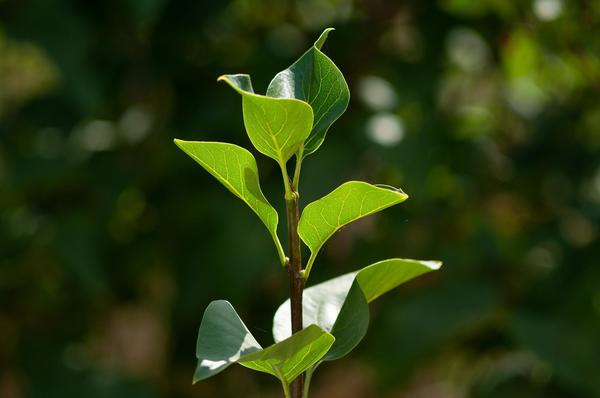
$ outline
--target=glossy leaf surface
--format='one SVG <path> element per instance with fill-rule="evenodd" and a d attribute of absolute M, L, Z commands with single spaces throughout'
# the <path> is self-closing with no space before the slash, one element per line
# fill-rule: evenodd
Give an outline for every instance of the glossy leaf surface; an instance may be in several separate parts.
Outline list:
<path fill-rule="evenodd" d="M 307 277 L 317 254 L 323 245 L 335 232 L 348 223 L 377 212 L 406 200 L 409 196 L 400 190 L 380 187 L 363 182 L 351 181 L 342 185 L 326 196 L 306 206 L 302 214 L 298 227 L 298 233 L 311 252 L 306 271 Z"/>
<path fill-rule="evenodd" d="M 317 363 L 328 351 L 336 339 L 330 334 L 315 325 L 311 325 L 299 332 L 288 338 L 262 350 L 242 357 L 238 362 L 242 365 L 255 370 L 271 374 L 278 378 L 287 385 L 303 372 Z"/>
<path fill-rule="evenodd" d="M 219 79 L 227 83 L 242 96 L 243 116 L 245 128 L 252 143 L 258 151 L 272 158 L 282 165 L 299 150 L 309 136 L 313 123 L 313 109 L 305 102 L 297 99 L 283 98 L 276 98 L 255 94 L 248 75 L 223 75 Z"/>
<path fill-rule="evenodd" d="M 218 300 L 210 303 L 205 312 L 200 326 L 197 340 L 196 355 L 198 363 L 194 376 L 193 383 L 203 380 L 219 373 L 245 355 L 262 350 L 262 348 L 251 334 L 229 302 L 222 300 Z"/>
<path fill-rule="evenodd" d="M 367 330 L 369 319 L 368 303 L 392 289 L 420 275 L 439 269 L 441 263 L 433 261 L 424 261 L 404 259 L 388 259 L 373 264 L 359 271 L 346 274 L 308 288 L 304 292 L 303 314 L 305 324 L 313 323 L 330 332 L 335 336 L 336 341 L 323 360 L 333 360 L 345 355 L 353 349 L 363 338 Z M 289 299 L 279 307 L 274 317 L 273 335 L 276 342 L 288 337 L 291 333 L 289 303 Z"/>
<path fill-rule="evenodd" d="M 295 98 L 305 101 L 311 105 L 314 113 L 314 123 L 309 137 L 304 146 L 304 157 L 316 151 L 323 142 L 328 129 L 345 111 L 349 103 L 350 93 L 346 82 L 341 72 L 330 58 L 323 53 L 321 49 L 329 33 L 334 29 L 328 28 L 321 35 L 311 48 L 307 51 L 293 64 L 285 70 L 277 74 L 271 82 L 267 90 L 267 96 L 282 98 Z"/>
<path fill-rule="evenodd" d="M 232 144 L 216 142 L 200 142 L 184 141 L 175 139 L 175 143 L 186 153 L 227 188 L 231 192 L 246 203 L 258 216 L 266 226 L 276 245 L 280 259 L 283 263 L 285 257 L 281 245 L 277 236 L 278 214 L 265 197 L 261 190 L 260 186 L 256 161 L 253 155 L 245 149 Z"/>

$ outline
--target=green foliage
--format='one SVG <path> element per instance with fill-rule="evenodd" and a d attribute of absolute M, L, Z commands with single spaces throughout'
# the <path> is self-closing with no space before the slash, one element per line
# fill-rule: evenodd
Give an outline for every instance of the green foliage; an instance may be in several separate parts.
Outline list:
<path fill-rule="evenodd" d="M 350 352 L 364 337 L 369 321 L 369 314 L 368 303 L 396 287 L 421 275 L 439 269 L 441 263 L 433 261 L 425 261 L 402 259 L 389 259 L 375 263 L 360 270 L 337 277 L 306 289 L 303 296 L 304 324 L 315 324 L 335 335 L 336 341 L 323 360 L 332 360 L 340 358 Z M 273 335 L 276 342 L 286 338 L 291 334 L 290 323 L 290 307 L 288 299 L 276 311 L 273 322 Z"/>
<path fill-rule="evenodd" d="M 306 102 L 313 108 L 315 121 L 309 136 L 304 144 L 303 157 L 316 151 L 323 142 L 328 129 L 345 111 L 349 103 L 350 95 L 347 84 L 341 72 L 329 57 L 320 50 L 326 41 L 328 34 L 334 29 L 330 28 L 325 30 L 311 48 L 305 53 L 292 65 L 287 69 L 277 74 L 270 83 L 267 92 L 268 96 L 280 98 L 295 98 Z"/>
<path fill-rule="evenodd" d="M 342 185 L 326 196 L 306 206 L 302 214 L 298 227 L 298 233 L 306 245 L 310 248 L 311 254 L 304 275 L 308 278 L 313 264 L 319 251 L 325 242 L 339 229 L 348 224 L 361 218 L 385 209 L 389 207 L 402 202 L 409 197 L 401 190 L 379 187 L 363 182 L 351 181 Z"/>
<path fill-rule="evenodd" d="M 349 178 L 403 187 L 411 201 L 337 233 L 319 252 L 308 286 L 389 257 L 445 258 L 452 267 L 390 293 L 372 311 L 368 334 L 360 347 L 335 366 L 344 376 L 316 372 L 312 389 L 321 396 L 332 390 L 342 396 L 405 396 L 437 386 L 475 398 L 524 397 L 533 398 L 600 397 L 596 352 L 600 352 L 600 266 L 600 104 L 597 97 L 600 78 L 600 3 L 558 0 L 502 1 L 353 2 L 348 0 L 180 2 L 133 0 L 119 2 L 22 0 L 0 2 L 0 364 L 0 390 L 19 397 L 116 398 L 276 396 L 277 380 L 249 375 L 238 366 L 189 388 L 183 386 L 195 368 L 192 347 L 205 306 L 216 297 L 230 300 L 263 347 L 269 346 L 270 312 L 283 301 L 288 282 L 277 262 L 272 242 L 258 219 L 169 141 L 173 139 L 231 142 L 249 149 L 257 159 L 262 191 L 278 212 L 282 207 L 279 166 L 255 150 L 244 134 L 239 96 L 214 81 L 219 74 L 251 71 L 256 92 L 263 94 L 274 74 L 293 64 L 333 20 L 336 28 L 321 49 L 342 68 L 353 96 L 348 111 L 333 124 L 320 151 L 306 158 L 302 170 L 301 206 L 327 194 Z M 285 216 L 280 210 L 279 235 L 285 248 Z"/>
<path fill-rule="evenodd" d="M 222 300 L 218 300 L 210 303 L 205 311 L 198 334 L 196 353 L 198 360 L 197 368 L 193 378 L 194 383 L 218 374 L 232 364 L 237 363 L 254 370 L 271 374 L 279 379 L 286 388 L 297 376 L 316 364 L 325 354 L 329 350 L 335 339 L 332 335 L 314 325 L 310 326 L 280 342 L 263 349 L 252 335 L 229 302 Z"/>
<path fill-rule="evenodd" d="M 196 356 L 198 360 L 197 368 L 193 378 L 194 383 L 215 375 L 219 373 L 232 364 L 239 361 L 241 357 L 263 349 L 254 338 L 229 302 L 221 299 L 210 303 L 206 309 L 199 329 L 196 350 Z"/>
<path fill-rule="evenodd" d="M 186 153 L 191 157 L 235 195 L 246 203 L 258 216 L 266 226 L 274 241 L 282 264 L 285 262 L 285 255 L 277 235 L 278 215 L 276 211 L 270 204 L 263 194 L 260 186 L 256 161 L 253 155 L 245 149 L 232 144 L 213 142 L 188 142 L 176 139 L 175 143 Z"/>
<path fill-rule="evenodd" d="M 331 29 L 327 29 L 312 47 L 297 62 L 274 78 L 265 96 L 255 94 L 249 75 L 226 75 L 219 77 L 242 96 L 244 124 L 250 140 L 257 150 L 276 161 L 281 169 L 288 208 L 288 228 L 297 224 L 297 230 L 287 231 L 302 239 L 312 253 L 305 269 L 300 265 L 300 276 L 307 280 L 320 248 L 334 233 L 345 225 L 404 201 L 409 196 L 398 189 L 355 181 L 345 183 L 326 196 L 306 206 L 299 221 L 292 206 L 297 206 L 300 165 L 305 156 L 315 151 L 322 143 L 329 127 L 346 109 L 349 98 L 348 88 L 340 71 L 320 50 Z M 290 300 L 280 306 L 274 318 L 273 332 L 276 343 L 265 349 L 261 348 L 228 302 L 216 301 L 210 304 L 204 315 L 198 336 L 197 349 L 198 366 L 193 381 L 202 380 L 218 373 L 235 362 L 251 369 L 272 374 L 281 381 L 286 397 L 299 395 L 291 394 L 291 383 L 307 370 L 310 377 L 320 362 L 340 358 L 352 350 L 364 338 L 369 322 L 369 302 L 397 286 L 422 274 L 439 268 L 440 263 L 397 259 L 389 259 L 307 289 L 301 306 L 304 328 L 292 334 Z M 259 216 L 273 237 L 284 265 L 291 269 L 293 260 L 286 261 L 277 236 L 278 215 L 261 192 L 255 158 L 247 150 L 231 144 L 174 140 L 177 145 L 244 202 Z M 296 169 L 292 181 L 287 175 L 287 161 L 296 154 Z M 290 253 L 299 252 L 300 240 L 290 241 Z M 309 376 L 304 387 L 304 396 L 308 396 Z M 298 242 L 298 248 L 291 247 L 294 241 Z"/>
<path fill-rule="evenodd" d="M 225 75 L 218 79 L 226 82 L 242 96 L 244 124 L 249 137 L 252 143 L 258 151 L 273 159 L 283 165 L 297 152 L 309 135 L 313 122 L 313 112 L 311 107 L 305 102 L 293 99 L 281 98 L 275 98 L 254 94 L 248 75 Z"/>
<path fill-rule="evenodd" d="M 318 362 L 330 348 L 336 339 L 333 336 L 315 325 L 310 326 L 284 340 L 273 345 L 263 350 L 242 357 L 239 361 L 240 364 L 254 370 L 271 374 L 280 379 L 284 386 L 288 385 L 297 377 Z"/>

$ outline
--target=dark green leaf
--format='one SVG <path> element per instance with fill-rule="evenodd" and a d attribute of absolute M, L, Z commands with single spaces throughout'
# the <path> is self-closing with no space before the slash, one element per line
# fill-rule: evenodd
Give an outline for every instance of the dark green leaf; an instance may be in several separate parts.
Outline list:
<path fill-rule="evenodd" d="M 361 341 L 365 334 L 368 326 L 369 316 L 368 303 L 392 289 L 420 275 L 439 269 L 442 263 L 434 261 L 424 261 L 404 259 L 388 259 L 373 264 L 359 271 L 340 276 L 304 290 L 303 307 L 304 325 L 313 323 L 330 332 L 335 336 L 336 341 L 323 360 L 333 360 L 345 355 L 349 352 Z M 290 335 L 290 313 L 288 300 L 279 307 L 274 317 L 273 334 L 276 341 L 280 341 Z"/>
<path fill-rule="evenodd" d="M 311 133 L 304 146 L 304 157 L 317 150 L 322 143 L 329 128 L 344 112 L 348 106 L 350 95 L 347 84 L 341 72 L 329 57 L 320 50 L 332 28 L 327 28 L 312 47 L 307 51 L 293 64 L 287 69 L 277 74 L 271 82 L 267 90 L 267 96 L 282 98 L 295 98 L 309 103 L 314 111 L 314 122 Z"/>
<path fill-rule="evenodd" d="M 229 302 L 221 300 L 211 302 L 205 311 L 200 327 L 197 340 L 196 355 L 198 359 L 198 364 L 194 376 L 193 383 L 203 380 L 219 373 L 245 355 L 262 350 L 260 346 L 251 334 Z"/>

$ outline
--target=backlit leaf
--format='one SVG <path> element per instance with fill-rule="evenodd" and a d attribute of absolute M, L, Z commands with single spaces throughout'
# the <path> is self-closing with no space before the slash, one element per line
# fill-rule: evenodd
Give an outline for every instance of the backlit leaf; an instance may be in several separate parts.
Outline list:
<path fill-rule="evenodd" d="M 352 181 L 342 185 L 326 196 L 306 206 L 299 221 L 298 232 L 301 238 L 310 249 L 311 253 L 306 269 L 306 279 L 309 274 L 317 254 L 323 245 L 338 229 L 351 222 L 402 202 L 409 197 L 400 190 L 379 187 L 364 182 Z"/>
<path fill-rule="evenodd" d="M 260 186 L 256 161 L 253 155 L 245 149 L 232 144 L 216 142 L 198 142 L 184 141 L 176 139 L 175 143 L 186 153 L 225 186 L 231 192 L 246 203 L 258 216 L 266 226 L 275 243 L 281 263 L 285 263 L 285 255 L 277 236 L 278 214 L 262 193 Z"/>
<path fill-rule="evenodd" d="M 239 359 L 239 363 L 244 366 L 259 371 L 271 374 L 280 379 L 282 383 L 289 384 L 297 377 L 307 369 L 316 364 L 327 352 L 335 341 L 333 336 L 315 325 L 311 325 L 299 332 L 263 350 L 245 356 Z"/>
<path fill-rule="evenodd" d="M 255 94 L 248 75 L 223 75 L 219 79 L 227 83 L 242 96 L 243 114 L 244 124 L 249 138 L 258 151 L 272 158 L 282 165 L 297 152 L 309 135 L 313 124 L 313 111 L 307 103 L 301 100 L 285 98 L 276 98 Z"/>

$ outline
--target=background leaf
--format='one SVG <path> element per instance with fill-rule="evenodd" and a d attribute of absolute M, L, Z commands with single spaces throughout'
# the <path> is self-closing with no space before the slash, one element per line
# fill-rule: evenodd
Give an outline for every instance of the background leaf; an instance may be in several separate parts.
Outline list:
<path fill-rule="evenodd" d="M 349 89 L 343 75 L 331 59 L 324 54 L 321 49 L 328 35 L 333 29 L 328 27 L 321 35 L 312 47 L 307 51 L 293 64 L 285 70 L 278 73 L 271 82 L 267 90 L 267 95 L 280 98 L 295 98 L 308 102 L 312 107 L 314 114 L 314 124 L 309 137 L 304 146 L 304 157 L 317 150 L 322 143 L 329 128 L 344 112 L 348 105 L 350 97 Z"/>
<path fill-rule="evenodd" d="M 288 384 L 307 369 L 314 365 L 322 358 L 336 340 L 333 336 L 315 325 L 311 325 L 286 339 L 271 346 L 261 351 L 250 354 L 240 358 L 239 363 L 244 366 L 259 371 L 271 374 L 280 379 L 283 383 Z"/>
<path fill-rule="evenodd" d="M 258 175 L 258 170 L 254 156 L 248 150 L 232 144 L 215 142 L 194 142 L 175 139 L 175 143 L 186 153 L 225 186 L 231 192 L 246 203 L 258 216 L 266 226 L 276 246 L 282 265 L 285 261 L 285 256 L 277 235 L 278 214 L 265 197 L 261 190 Z"/>
<path fill-rule="evenodd" d="M 239 317 L 230 303 L 224 300 L 218 300 L 210 303 L 206 309 L 200 326 L 197 340 L 196 353 L 198 364 L 194 376 L 193 383 L 203 380 L 219 373 L 235 362 L 244 355 L 259 351 L 262 349 Z"/>
<path fill-rule="evenodd" d="M 254 94 L 251 90 L 251 84 L 248 75 L 225 75 L 218 79 L 226 82 L 242 96 L 244 125 L 251 141 L 258 151 L 272 158 L 281 164 L 285 164 L 290 157 L 294 155 L 310 134 L 313 122 L 313 112 L 311 107 L 305 102 L 296 99 L 280 98 L 275 98 Z"/>
<path fill-rule="evenodd" d="M 321 247 L 336 231 L 346 224 L 404 201 L 409 197 L 403 191 L 379 187 L 364 182 L 352 181 L 342 185 L 326 196 L 306 206 L 302 213 L 298 228 L 298 232 L 301 238 L 310 249 L 311 253 L 306 269 L 306 278 L 310 272 L 312 265 Z"/>

